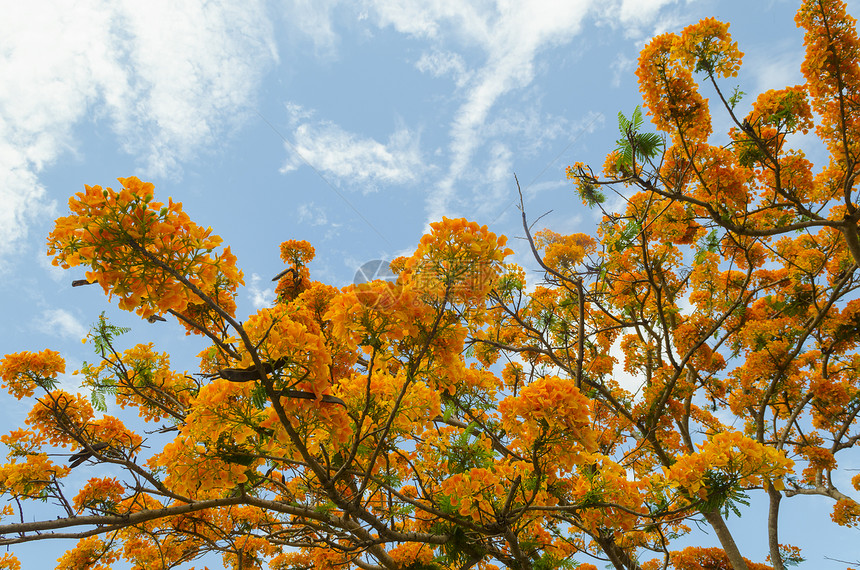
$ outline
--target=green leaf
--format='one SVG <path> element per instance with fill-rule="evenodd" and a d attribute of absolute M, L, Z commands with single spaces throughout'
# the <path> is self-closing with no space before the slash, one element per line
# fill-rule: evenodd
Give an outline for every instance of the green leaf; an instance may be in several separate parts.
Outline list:
<path fill-rule="evenodd" d="M 98 322 L 94 324 L 90 331 L 89 336 L 96 352 L 101 356 L 105 356 L 110 350 L 114 339 L 132 330 L 126 327 L 120 327 L 110 324 L 103 311 L 99 316 Z"/>
<path fill-rule="evenodd" d="M 715 253 L 717 252 L 719 245 L 719 239 L 717 229 L 712 230 L 699 242 L 697 251 L 694 257 L 694 263 L 699 264 L 704 262 L 706 252 Z"/>
<path fill-rule="evenodd" d="M 738 86 L 734 87 L 732 95 L 729 97 L 728 102 L 731 109 L 734 109 L 735 107 L 746 94 L 745 92 L 740 90 Z"/>
<path fill-rule="evenodd" d="M 266 405 L 268 401 L 268 397 L 264 386 L 259 382 L 254 388 L 251 394 L 251 401 L 255 408 L 262 410 Z"/>
<path fill-rule="evenodd" d="M 586 180 L 580 179 L 578 184 L 576 185 L 578 193 L 581 199 L 587 206 L 592 207 L 598 204 L 605 202 L 606 198 L 604 194 L 600 191 L 596 185 Z"/>
<path fill-rule="evenodd" d="M 618 112 L 618 121 L 621 138 L 616 141 L 617 145 L 616 152 L 620 154 L 619 163 L 623 166 L 632 168 L 635 162 L 644 162 L 655 158 L 665 145 L 662 137 L 656 133 L 644 133 L 640 131 L 644 123 L 641 107 L 637 106 L 629 119 L 622 113 Z"/>
<path fill-rule="evenodd" d="M 623 227 L 617 240 L 613 245 L 614 251 L 622 251 L 628 248 L 638 236 L 641 231 L 641 227 L 638 221 L 634 220 L 631 220 Z"/>

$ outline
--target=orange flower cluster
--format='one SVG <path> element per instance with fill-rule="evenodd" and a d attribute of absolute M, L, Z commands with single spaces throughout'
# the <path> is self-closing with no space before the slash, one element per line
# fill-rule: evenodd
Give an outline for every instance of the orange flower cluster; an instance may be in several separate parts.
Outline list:
<path fill-rule="evenodd" d="M 116 507 L 125 491 L 125 489 L 116 478 L 111 477 L 109 478 L 90 478 L 86 484 L 73 499 L 73 504 L 78 513 L 82 513 L 84 509 L 92 509 L 95 513 L 99 514 L 113 511 Z"/>
<path fill-rule="evenodd" d="M 671 566 L 677 570 L 732 570 L 732 565 L 723 549 L 711 547 L 709 548 L 701 547 L 688 547 L 683 550 L 671 553 Z M 744 558 L 747 565 L 748 570 L 772 570 L 772 568 L 766 564 L 756 563 Z"/>
<path fill-rule="evenodd" d="M 359 345 L 370 346 L 383 346 L 396 343 L 407 338 L 417 338 L 421 330 L 430 324 L 429 319 L 433 317 L 432 309 L 422 298 L 422 292 L 410 284 L 398 284 L 393 286 L 389 283 L 381 281 L 373 281 L 368 283 L 346 288 L 341 295 L 334 299 L 324 318 L 330 322 L 332 334 L 349 348 L 355 350 Z"/>
<path fill-rule="evenodd" d="M 74 548 L 63 555 L 57 562 L 56 570 L 111 570 L 111 565 L 120 558 L 120 553 L 113 548 L 111 543 L 107 543 L 96 536 L 92 536 L 80 540 Z"/>
<path fill-rule="evenodd" d="M 676 56 L 683 61 L 684 65 L 688 68 L 725 78 L 736 77 L 741 65 L 741 61 L 743 54 L 739 51 L 737 42 L 733 42 L 728 32 L 729 24 L 712 18 L 706 18 L 695 24 L 684 28 L 675 46 Z"/>
<path fill-rule="evenodd" d="M 486 227 L 463 219 L 444 219 L 440 222 L 430 223 L 431 232 L 422 237 L 418 248 L 406 262 L 401 275 L 402 281 L 411 283 L 414 288 L 434 299 L 446 299 L 451 302 L 471 304 L 483 301 L 495 284 L 503 258 L 514 252 L 504 247 L 508 238 L 504 236 L 497 236 Z"/>
<path fill-rule="evenodd" d="M 0 378 L 3 382 L 2 387 L 19 400 L 25 397 L 33 397 L 37 385 L 45 389 L 50 389 L 50 383 L 45 381 L 55 379 L 58 374 L 65 373 L 65 362 L 59 353 L 47 349 L 37 353 L 27 351 L 6 355 L 0 362 Z"/>
<path fill-rule="evenodd" d="M 120 354 L 107 353 L 100 364 L 93 366 L 85 365 L 81 371 L 84 377 L 83 385 L 96 390 L 107 387 L 114 394 L 116 403 L 123 409 L 130 407 L 138 408 L 139 414 L 145 421 L 159 421 L 169 418 L 175 418 L 174 413 L 180 413 L 189 406 L 193 394 L 196 390 L 196 383 L 186 374 L 180 374 L 170 369 L 170 361 L 167 353 L 155 353 L 152 343 L 136 345 Z"/>
<path fill-rule="evenodd" d="M 544 251 L 543 260 L 546 265 L 554 270 L 567 274 L 572 273 L 585 257 L 595 252 L 597 243 L 594 238 L 585 234 L 572 234 L 564 236 L 548 229 L 539 231 L 535 235 L 535 245 Z"/>
<path fill-rule="evenodd" d="M 18 462 L 18 458 L 13 456 L 10 463 L 0 466 L 0 491 L 21 497 L 46 498 L 43 494 L 47 486 L 52 483 L 53 479 L 65 477 L 69 472 L 69 467 L 58 465 L 49 460 L 46 453 L 31 453 L 26 455 L 23 463 Z"/>
<path fill-rule="evenodd" d="M 278 377 L 283 377 L 283 381 L 290 384 L 300 381 L 304 382 L 315 390 L 322 390 L 330 381 L 329 369 L 331 362 L 325 343 L 317 331 L 309 330 L 305 322 L 293 318 L 295 311 L 291 306 L 278 304 L 273 307 L 261 309 L 249 318 L 244 325 L 245 331 L 255 346 L 258 357 L 264 361 L 273 362 L 280 360 L 284 365 L 273 373 Z M 249 351 L 243 350 L 241 354 L 241 360 L 237 363 L 238 367 L 245 368 L 255 366 Z"/>
<path fill-rule="evenodd" d="M 0 555 L 0 570 L 21 570 L 21 566 L 20 562 L 15 555 L 7 552 Z"/>
<path fill-rule="evenodd" d="M 404 567 L 408 567 L 415 564 L 428 564 L 433 560 L 434 556 L 433 549 L 429 545 L 418 543 L 405 543 L 395 547 L 388 552 L 389 556 L 396 562 Z"/>
<path fill-rule="evenodd" d="M 698 92 L 690 70 L 683 67 L 674 54 L 677 36 L 670 34 L 663 34 L 652 39 L 640 54 L 637 75 L 646 108 L 656 127 L 675 136 L 680 133 L 690 140 L 695 141 L 705 140 L 711 134 L 711 122 L 706 100 Z"/>
<path fill-rule="evenodd" d="M 806 55 L 800 69 L 807 80 L 806 87 L 812 99 L 812 107 L 823 119 L 817 128 L 817 133 L 827 145 L 835 160 L 844 164 L 853 160 L 860 148 L 860 111 L 852 99 L 860 89 L 860 43 L 856 31 L 856 20 L 847 13 L 846 4 L 840 0 L 820 0 L 815 2 L 804 2 L 798 12 L 795 19 L 798 25 L 806 30 L 804 40 Z"/>
<path fill-rule="evenodd" d="M 516 469 L 510 465 L 498 465 L 496 469 L 474 468 L 465 473 L 459 473 L 451 476 L 443 481 L 441 485 L 441 490 L 448 498 L 452 507 L 462 516 L 471 518 L 474 522 L 479 523 L 493 520 L 496 513 L 500 512 L 506 497 L 506 492 L 516 475 Z"/>
<path fill-rule="evenodd" d="M 288 301 L 294 299 L 311 285 L 310 275 L 307 265 L 315 257 L 315 251 L 309 242 L 302 240 L 288 240 L 280 244 L 280 257 L 288 267 L 281 275 L 275 290 L 276 298 L 282 301 Z"/>
<path fill-rule="evenodd" d="M 553 464 L 559 468 L 569 470 L 576 464 L 587 460 L 589 454 L 596 450 L 596 437 L 590 426 L 591 407 L 589 401 L 576 387 L 573 379 L 550 376 L 534 380 L 516 395 L 505 398 L 499 405 L 503 425 L 517 448 L 525 450 L 531 448 L 539 442 L 551 446 Z"/>
<path fill-rule="evenodd" d="M 48 255 L 53 257 L 53 264 L 66 268 L 81 265 L 91 267 L 86 275 L 88 280 L 100 283 L 107 294 L 119 296 L 119 308 L 134 310 L 144 318 L 168 311 L 185 312 L 197 305 L 205 304 L 202 295 L 214 298 L 223 310 L 232 315 L 233 299 L 237 285 L 243 283 L 241 272 L 235 266 L 236 260 L 227 246 L 219 255 L 213 252 L 223 241 L 211 231 L 195 224 L 182 209 L 182 204 L 171 201 L 166 205 L 153 201 L 153 185 L 133 177 L 118 179 L 123 186 L 120 192 L 98 186 L 88 186 L 69 201 L 71 215 L 59 218 L 48 239 Z"/>
<path fill-rule="evenodd" d="M 409 382 L 405 377 L 405 371 L 401 370 L 395 375 L 382 371 L 375 371 L 369 378 L 365 375 L 354 374 L 339 383 L 338 392 L 347 404 L 348 409 L 357 410 L 365 410 L 368 416 L 368 428 L 372 429 L 384 426 L 399 397 L 399 410 L 392 425 L 395 434 L 410 435 L 413 427 L 429 421 L 440 413 L 440 394 L 423 381 Z M 375 396 L 369 407 L 364 400 L 364 394 L 368 391 Z M 401 398 L 400 394 L 404 389 L 404 385 L 408 387 Z"/>
<path fill-rule="evenodd" d="M 851 499 L 844 498 L 837 501 L 833 508 L 831 515 L 831 519 L 837 524 L 841 526 L 854 527 L 860 526 L 860 504 Z"/>
<path fill-rule="evenodd" d="M 738 432 L 723 432 L 714 435 L 698 446 L 698 452 L 679 457 L 674 464 L 665 470 L 665 479 L 670 485 L 678 487 L 690 495 L 706 498 L 709 491 L 704 476 L 710 471 L 718 471 L 728 476 L 741 487 L 760 486 L 766 481 L 771 481 L 777 489 L 783 488 L 782 477 L 791 473 L 794 462 L 783 453 L 772 447 L 758 443 Z"/>
<path fill-rule="evenodd" d="M 700 94 L 691 73 L 702 71 L 712 76 L 732 77 L 736 75 L 741 63 L 742 54 L 728 33 L 728 25 L 710 17 L 684 29 L 681 34 L 663 34 L 652 39 L 640 54 L 639 63 L 636 73 L 648 112 L 657 128 L 670 133 L 673 138 L 678 137 L 695 142 L 706 140 L 711 132 L 711 122 L 707 101 Z"/>
<path fill-rule="evenodd" d="M 748 123 L 756 129 L 760 129 L 767 126 L 772 127 L 781 135 L 797 132 L 806 133 L 813 125 L 812 110 L 808 101 L 806 88 L 800 85 L 778 89 L 769 90 L 759 95 L 753 105 L 753 109 L 746 119 Z M 778 152 L 780 147 L 775 146 L 774 150 Z"/>
<path fill-rule="evenodd" d="M 735 212 L 743 212 L 750 199 L 750 185 L 752 181 L 752 172 L 746 168 L 737 163 L 735 154 L 725 148 L 701 144 L 697 148 L 694 164 L 700 178 L 691 193 L 692 196 L 710 204 L 718 211 L 722 213 Z"/>
<path fill-rule="evenodd" d="M 77 441 L 73 435 L 84 434 L 89 423 L 93 420 L 94 412 L 90 402 L 84 397 L 78 394 L 72 395 L 62 390 L 54 390 L 39 399 L 29 414 L 26 421 L 36 429 L 40 436 L 44 438 L 53 445 L 76 445 Z"/>

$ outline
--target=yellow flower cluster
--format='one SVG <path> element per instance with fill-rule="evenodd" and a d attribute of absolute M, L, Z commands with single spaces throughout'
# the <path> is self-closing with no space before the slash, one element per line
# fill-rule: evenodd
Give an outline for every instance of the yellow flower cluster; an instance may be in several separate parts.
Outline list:
<path fill-rule="evenodd" d="M 120 552 L 112 547 L 112 543 L 107 543 L 96 536 L 92 536 L 80 540 L 74 548 L 63 555 L 57 562 L 56 570 L 111 570 L 112 564 L 120 559 Z"/>
<path fill-rule="evenodd" d="M 110 509 L 120 501 L 125 489 L 116 478 L 111 477 L 107 478 L 90 478 L 86 484 L 73 499 L 73 504 L 78 513 L 82 513 L 85 508 L 92 508 L 98 514 L 102 514 L 105 509 Z"/>
<path fill-rule="evenodd" d="M 540 442 L 551 447 L 553 464 L 559 468 L 569 470 L 576 464 L 585 461 L 597 448 L 596 435 L 591 428 L 591 403 L 576 387 L 573 379 L 549 376 L 536 379 L 520 390 L 517 395 L 505 398 L 499 405 L 503 425 L 514 442 L 515 447 L 526 450 Z"/>
<path fill-rule="evenodd" d="M 766 481 L 771 481 L 778 490 L 783 487 L 782 478 L 791 473 L 794 462 L 782 452 L 772 447 L 760 444 L 738 432 L 727 432 L 716 433 L 706 441 L 700 444 L 697 452 L 679 457 L 670 468 L 664 468 L 666 482 L 683 490 L 687 493 L 705 498 L 708 492 L 705 475 L 710 471 L 718 471 L 730 477 L 743 487 L 760 486 Z"/>
<path fill-rule="evenodd" d="M 450 302 L 472 304 L 482 302 L 495 285 L 503 258 L 514 251 L 504 247 L 508 238 L 504 236 L 497 236 L 486 227 L 463 219 L 444 218 L 439 222 L 430 223 L 431 232 L 422 237 L 418 248 L 406 262 L 401 275 L 402 279 L 411 283 L 414 288 L 433 299 L 447 298 Z"/>
<path fill-rule="evenodd" d="M 848 14 L 846 4 L 841 0 L 821 0 L 814 2 L 804 2 L 795 17 L 798 26 L 806 30 L 804 38 L 807 54 L 800 68 L 807 80 L 806 87 L 812 100 L 812 107 L 822 120 L 816 130 L 837 162 L 852 162 L 860 149 L 860 110 L 855 104 L 846 104 L 846 96 L 850 98 L 860 90 L 860 43 L 856 31 L 856 20 Z"/>
<path fill-rule="evenodd" d="M 134 310 L 143 317 L 172 310 L 181 313 L 203 301 L 195 291 L 182 282 L 181 277 L 204 294 L 218 299 L 222 309 L 232 312 L 231 304 L 237 285 L 243 283 L 241 272 L 235 266 L 236 259 L 227 247 L 218 256 L 212 252 L 221 244 L 221 238 L 194 223 L 182 209 L 182 204 L 171 201 L 166 205 L 153 201 L 153 185 L 132 177 L 118 179 L 123 187 L 119 192 L 98 186 L 87 186 L 85 192 L 78 193 L 68 201 L 72 214 L 58 219 L 48 239 L 48 255 L 53 257 L 53 264 L 66 268 L 81 265 L 90 266 L 86 276 L 89 281 L 101 284 L 107 294 L 119 296 L 121 309 Z"/>
<path fill-rule="evenodd" d="M 2 387 L 19 400 L 25 397 L 30 397 L 34 395 L 36 386 L 43 380 L 56 378 L 58 374 L 65 373 L 65 362 L 58 352 L 46 349 L 37 353 L 26 351 L 6 355 L 0 362 L 0 378 L 3 382 Z"/>

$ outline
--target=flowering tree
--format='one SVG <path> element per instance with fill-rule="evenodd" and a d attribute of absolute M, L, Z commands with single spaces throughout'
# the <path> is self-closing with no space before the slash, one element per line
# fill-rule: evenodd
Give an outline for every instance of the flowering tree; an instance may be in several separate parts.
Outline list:
<path fill-rule="evenodd" d="M 719 81 L 737 75 L 742 55 L 728 33 L 728 25 L 710 19 L 652 40 L 641 53 L 637 73 L 648 114 L 663 137 L 641 132 L 642 116 L 620 117 L 621 137 L 618 149 L 607 157 L 601 176 L 580 162 L 567 169 L 585 203 L 603 208 L 605 186 L 630 188 L 623 212 L 607 212 L 598 230 L 599 243 L 585 236 L 537 235 L 536 245 L 545 247 L 544 267 L 553 280 L 546 305 L 582 298 L 578 311 L 567 313 L 565 322 L 580 324 L 578 336 L 532 335 L 528 342 L 544 347 L 544 356 L 571 373 L 584 374 L 583 388 L 595 393 L 595 400 L 623 418 L 625 465 L 646 479 L 656 466 L 664 469 L 682 503 L 696 504 L 721 541 L 724 566 L 715 566 L 675 556 L 676 567 L 744 567 L 744 562 L 718 511 L 749 485 L 734 469 L 758 465 L 769 452 L 796 459 L 802 467 L 782 481 L 768 475 L 753 483 L 769 496 L 768 536 L 771 565 L 780 569 L 797 558 L 795 551 L 778 543 L 779 507 L 784 497 L 821 494 L 834 500 L 832 519 L 836 524 L 855 526 L 860 522 L 860 505 L 835 484 L 836 454 L 855 447 L 860 399 L 857 350 L 860 301 L 857 294 L 860 253 L 857 178 L 860 169 L 860 47 L 853 19 L 839 0 L 805 0 L 795 19 L 805 31 L 806 56 L 802 68 L 807 84 L 762 93 L 744 117 L 734 112 L 742 92 L 727 93 Z M 711 113 L 694 74 L 708 83 L 733 127 L 719 145 L 711 143 Z M 616 365 L 604 354 L 619 339 L 624 355 L 624 370 L 644 380 L 638 398 L 612 385 Z M 812 128 L 829 153 L 829 163 L 818 171 L 792 143 Z M 726 453 L 718 442 L 730 437 L 749 438 L 749 451 Z M 559 356 L 557 346 L 579 348 L 577 363 Z M 580 247 L 598 260 L 583 272 Z M 726 418 L 743 421 L 741 434 L 726 426 Z M 860 490 L 860 476 L 850 482 Z"/>
<path fill-rule="evenodd" d="M 490 569 L 499 565 L 520 569 L 589 568 L 588 555 L 620 569 L 780 569 L 800 558 L 797 548 L 778 543 L 779 504 L 786 497 L 815 493 L 834 499 L 833 522 L 856 526 L 860 508 L 835 482 L 836 455 L 857 443 L 860 301 L 855 294 L 860 248 L 854 179 L 858 168 L 860 42 L 841 1 L 804 2 L 797 20 L 807 31 L 806 85 L 764 93 L 745 118 L 734 114 L 739 95 L 724 96 L 718 81 L 737 72 L 741 55 L 722 23 L 711 20 L 654 39 L 642 53 L 638 72 L 648 112 L 666 138 L 642 131 L 643 116 L 621 117 L 622 138 L 599 176 L 582 163 L 568 169 L 586 203 L 605 209 L 602 189 L 624 185 L 625 209 L 606 213 L 595 237 L 530 231 L 523 214 L 524 230 L 546 279 L 527 289 L 523 269 L 505 262 L 505 239 L 465 219 L 436 222 L 412 255 L 393 261 L 396 283 L 378 281 L 337 289 L 312 280 L 307 267 L 315 250 L 302 240 L 280 244 L 286 270 L 279 275 L 276 302 L 239 322 L 234 299 L 242 280 L 235 258 L 212 231 L 195 225 L 177 202 L 155 202 L 153 185 L 125 177 L 120 191 L 94 186 L 70 199 L 70 215 L 59 219 L 47 243 L 55 265 L 88 267 L 85 279 L 148 321 L 171 318 L 208 342 L 196 374 L 177 373 L 151 343 L 123 348 L 122 330 L 102 318 L 88 336 L 99 358 L 78 371 L 90 399 L 57 388 L 64 360 L 52 350 L 7 355 L 0 363 L 0 377 L 11 396 L 35 400 L 25 427 L 1 437 L 10 451 L 0 470 L 0 491 L 11 501 L 3 507 L 0 544 L 75 537 L 79 544 L 60 559 L 59 569 L 102 569 L 123 558 L 135 568 L 178 568 L 207 553 L 219 553 L 230 568 Z M 757 490 L 769 496 L 769 566 L 744 559 L 724 519 Z M 711 145 L 708 101 L 699 95 L 694 72 L 710 82 L 735 126 L 723 146 Z M 813 128 L 813 109 L 821 119 L 816 131 L 831 154 L 831 162 L 816 176 L 802 152 L 790 149 L 791 134 Z M 694 518 L 711 524 L 722 548 L 672 548 Z M 71 469 L 88 469 L 104 464 L 110 471 L 73 490 L 65 484 Z M 134 408 L 149 430 L 136 430 L 105 412 Z M 31 523 L 30 500 L 46 500 L 59 511 Z M 642 382 L 638 392 L 623 388 L 621 374 Z M 0 568 L 20 567 L 13 555 L 5 553 Z M 72 453 L 66 463 L 50 459 L 59 448 Z"/>

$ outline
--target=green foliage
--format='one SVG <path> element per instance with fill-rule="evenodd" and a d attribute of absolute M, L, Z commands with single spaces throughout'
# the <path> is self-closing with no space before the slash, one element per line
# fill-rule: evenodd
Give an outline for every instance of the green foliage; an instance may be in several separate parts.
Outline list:
<path fill-rule="evenodd" d="M 800 555 L 798 550 L 790 548 L 785 545 L 779 544 L 779 550 L 784 566 L 798 566 L 806 560 Z"/>
<path fill-rule="evenodd" d="M 109 355 L 115 355 L 114 340 L 124 334 L 128 333 L 131 329 L 110 324 L 103 311 L 99 316 L 98 321 L 91 327 L 88 337 L 93 346 L 95 352 L 103 359 L 107 359 Z M 107 411 L 106 395 L 113 395 L 117 393 L 116 379 L 110 378 L 101 378 L 93 365 L 85 361 L 81 365 L 81 374 L 88 380 L 87 384 L 91 387 L 90 399 L 94 409 L 103 413 Z M 136 378 L 139 374 L 142 379 L 151 378 L 151 370 L 141 365 L 134 370 Z"/>
<path fill-rule="evenodd" d="M 129 332 L 132 329 L 125 327 L 120 327 L 110 324 L 105 316 L 103 311 L 99 316 L 98 322 L 92 327 L 88 336 L 92 343 L 97 354 L 103 357 L 107 356 L 109 352 L 113 353 L 113 341 L 118 337 Z"/>
<path fill-rule="evenodd" d="M 619 156 L 619 166 L 628 170 L 635 170 L 635 165 L 655 158 L 664 147 L 664 139 L 656 133 L 644 133 L 640 131 L 644 123 L 641 107 L 637 106 L 629 119 L 622 113 L 618 112 L 618 122 L 619 130 L 622 136 L 617 141 L 616 151 Z"/>
<path fill-rule="evenodd" d="M 641 232 L 641 224 L 636 220 L 631 220 L 622 227 L 618 238 L 613 245 L 613 251 L 620 252 L 625 250 L 632 246 L 634 242 Z"/>
<path fill-rule="evenodd" d="M 750 504 L 749 497 L 740 486 L 736 478 L 720 471 L 710 470 L 705 473 L 704 482 L 708 489 L 708 496 L 703 505 L 703 510 L 721 510 L 724 516 L 728 517 L 733 513 L 736 517 L 741 517 L 740 504 L 748 508 Z"/>
<path fill-rule="evenodd" d="M 731 109 L 734 109 L 735 107 L 741 100 L 746 94 L 745 92 L 740 90 L 738 86 L 734 87 L 732 95 L 729 97 L 728 102 Z"/>
<path fill-rule="evenodd" d="M 742 139 L 735 143 L 739 146 L 738 159 L 738 163 L 742 166 L 749 168 L 751 168 L 760 163 L 767 157 L 766 153 L 762 150 L 757 142 L 750 138 Z"/>
<path fill-rule="evenodd" d="M 443 554 L 442 560 L 443 564 L 448 563 L 453 563 L 458 565 L 462 565 L 470 562 L 474 559 L 482 559 L 486 554 L 486 549 L 480 545 L 477 539 L 475 538 L 461 526 L 456 526 L 449 532 L 449 540 L 440 547 Z"/>
<path fill-rule="evenodd" d="M 533 567 L 534 570 L 573 570 L 580 565 L 574 561 L 558 558 L 547 552 L 543 552 L 541 558 L 534 562 Z"/>
<path fill-rule="evenodd" d="M 718 230 L 711 230 L 698 244 L 697 252 L 694 257 L 694 261 L 696 264 L 700 264 L 704 262 L 706 252 L 716 253 L 719 246 Z"/>
<path fill-rule="evenodd" d="M 254 388 L 250 396 L 251 402 L 256 409 L 261 410 L 265 408 L 268 402 L 268 396 L 266 392 L 265 388 L 262 383 L 257 383 Z"/>
<path fill-rule="evenodd" d="M 576 186 L 581 200 L 589 207 L 604 203 L 606 199 L 606 197 L 598 188 L 595 184 L 585 179 L 580 178 Z"/>
<path fill-rule="evenodd" d="M 473 433 L 478 426 L 475 422 L 471 422 L 462 433 L 456 435 L 453 439 L 450 446 L 446 450 L 444 457 L 449 474 L 464 473 L 474 468 L 489 467 L 493 462 L 492 452 L 481 446 L 470 443 Z"/>

